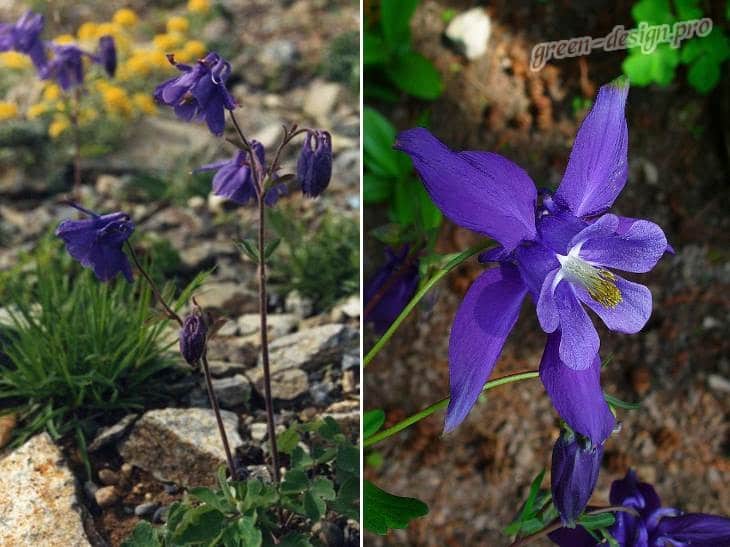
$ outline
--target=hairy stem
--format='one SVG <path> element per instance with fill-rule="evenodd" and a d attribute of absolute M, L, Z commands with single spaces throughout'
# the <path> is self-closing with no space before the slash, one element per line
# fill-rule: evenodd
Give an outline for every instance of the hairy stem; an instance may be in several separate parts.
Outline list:
<path fill-rule="evenodd" d="M 436 412 L 448 406 L 450 399 L 448 396 L 413 415 L 399 422 L 393 426 L 378 433 L 366 439 L 363 443 L 364 447 L 368 447 L 394 435 Z M 528 371 L 509 375 L 487 382 L 482 389 L 483 392 L 507 384 L 538 377 L 539 373 L 536 371 Z"/>
<path fill-rule="evenodd" d="M 428 279 L 404 308 L 385 333 L 375 344 L 367 354 L 364 359 L 363 366 L 367 366 L 393 335 L 405 319 L 430 289 L 452 270 L 465 261 L 475 255 L 485 250 L 493 244 L 491 241 L 486 241 L 470 248 L 456 256 L 430 278 Z"/>
<path fill-rule="evenodd" d="M 204 352 L 202 359 L 203 368 L 208 394 L 212 409 L 215 415 L 219 431 L 225 452 L 231 478 L 237 480 L 236 468 L 232 456 L 226 432 L 224 426 L 218 401 L 213 388 L 206 352 Z"/>
<path fill-rule="evenodd" d="M 510 547 L 522 547 L 531 543 L 541 538 L 546 536 L 550 533 L 563 527 L 563 522 L 559 519 L 555 519 L 550 525 L 535 533 L 517 540 L 510 545 Z M 638 517 L 639 515 L 637 511 L 631 508 L 620 506 L 613 506 L 593 510 L 583 513 L 586 515 L 597 515 L 605 513 L 622 512 L 626 512 Z"/>
<path fill-rule="evenodd" d="M 271 380 L 268 345 L 267 316 L 267 299 L 265 249 L 265 214 L 263 168 L 259 163 L 255 153 L 239 124 L 232 110 L 228 112 L 237 133 L 247 150 L 257 196 L 257 202 L 259 215 L 258 238 L 258 252 L 259 256 L 258 271 L 260 330 L 263 374 L 265 407 L 267 418 L 267 426 L 272 462 L 272 475 L 276 483 L 280 483 L 280 476 L 279 457 L 276 439 L 275 420 L 271 390 Z"/>
<path fill-rule="evenodd" d="M 150 276 L 142 266 L 133 248 L 127 239 L 125 243 L 134 263 L 150 286 L 155 296 L 165 310 L 169 318 L 177 321 L 180 326 L 182 326 L 183 322 L 179 315 L 166 303 L 160 291 Z"/>

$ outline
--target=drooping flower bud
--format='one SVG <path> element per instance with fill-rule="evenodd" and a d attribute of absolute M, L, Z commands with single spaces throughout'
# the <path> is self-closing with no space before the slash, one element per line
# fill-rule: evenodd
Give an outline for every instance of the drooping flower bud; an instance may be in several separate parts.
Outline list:
<path fill-rule="evenodd" d="M 386 255 L 386 263 L 369 279 L 364 288 L 365 308 L 364 323 L 371 323 L 378 334 L 383 334 L 398 316 L 412 297 L 418 287 L 419 281 L 419 260 L 413 257 L 409 258 L 410 247 L 406 245 L 399 250 L 388 247 L 385 251 Z"/>
<path fill-rule="evenodd" d="M 297 164 L 297 177 L 304 195 L 310 197 L 318 197 L 327 187 L 331 178 L 332 166 L 332 153 L 331 136 L 327 131 L 308 131 Z"/>
<path fill-rule="evenodd" d="M 117 57 L 115 43 L 113 37 L 106 34 L 99 39 L 98 62 L 102 65 L 109 76 L 113 77 L 115 73 L 117 65 Z"/>
<path fill-rule="evenodd" d="M 551 488 L 553 501 L 565 526 L 574 527 L 577 519 L 585 508 L 596 485 L 603 455 L 603 445 L 593 445 L 590 440 L 570 430 L 564 430 L 554 446 L 552 456 L 551 481 Z"/>
<path fill-rule="evenodd" d="M 204 352 L 207 333 L 207 326 L 204 319 L 201 314 L 194 312 L 186 317 L 183 322 L 183 325 L 180 331 L 179 342 L 180 352 L 188 364 L 195 365 L 201 358 Z"/>

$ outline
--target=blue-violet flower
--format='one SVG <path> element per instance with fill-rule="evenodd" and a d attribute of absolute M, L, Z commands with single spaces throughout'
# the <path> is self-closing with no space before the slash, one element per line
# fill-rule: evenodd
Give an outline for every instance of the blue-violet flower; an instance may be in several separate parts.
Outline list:
<path fill-rule="evenodd" d="M 326 189 L 331 179 L 332 167 L 332 147 L 330 134 L 325 130 L 307 131 L 297 165 L 297 178 L 304 195 L 310 197 L 317 197 Z"/>
<path fill-rule="evenodd" d="M 0 51 L 5 51 L 14 50 L 29 55 L 33 63 L 37 69 L 41 69 L 46 63 L 46 55 L 44 45 L 40 37 L 44 27 L 44 19 L 43 15 L 28 11 L 13 25 L 9 24 L 0 24 Z"/>

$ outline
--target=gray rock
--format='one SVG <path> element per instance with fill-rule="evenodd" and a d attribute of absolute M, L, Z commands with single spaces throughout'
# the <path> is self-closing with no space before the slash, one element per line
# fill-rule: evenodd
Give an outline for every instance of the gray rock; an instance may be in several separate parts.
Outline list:
<path fill-rule="evenodd" d="M 303 109 L 304 113 L 312 118 L 316 121 L 321 124 L 329 120 L 330 115 L 336 105 L 342 90 L 339 84 L 325 81 L 320 79 L 315 79 L 310 85 L 304 102 Z"/>
<path fill-rule="evenodd" d="M 343 371 L 353 368 L 359 367 L 360 361 L 359 349 L 355 348 L 348 351 L 343 355 L 341 362 L 341 367 Z"/>
<path fill-rule="evenodd" d="M 260 442 L 264 441 L 267 435 L 267 424 L 260 422 L 251 424 L 249 430 L 251 438 L 255 441 L 260 443 Z"/>
<path fill-rule="evenodd" d="M 251 384 L 245 376 L 239 374 L 232 377 L 217 379 L 213 379 L 212 385 L 221 406 L 225 408 L 233 408 L 249 404 L 251 393 Z"/>
<path fill-rule="evenodd" d="M 236 362 L 231 362 L 214 360 L 209 362 L 209 367 L 211 374 L 214 378 L 222 378 L 236 375 L 242 373 L 248 369 L 244 363 Z"/>
<path fill-rule="evenodd" d="M 240 282 L 213 282 L 204 284 L 199 293 L 196 293 L 196 298 L 199 304 L 204 308 L 215 308 L 225 310 L 237 310 L 239 307 L 248 305 L 249 308 L 255 305 L 257 296 L 251 291 L 246 289 Z"/>
<path fill-rule="evenodd" d="M 170 508 L 162 506 L 157 509 L 154 513 L 152 517 L 152 522 L 158 524 L 166 522 L 169 509 Z"/>
<path fill-rule="evenodd" d="M 94 498 L 98 506 L 102 508 L 109 507 L 115 504 L 119 499 L 119 495 L 117 491 L 115 486 L 103 486 L 105 487 L 98 488 L 94 494 Z"/>
<path fill-rule="evenodd" d="M 270 468 L 266 465 L 254 465 L 250 466 L 247 466 L 248 477 L 251 479 L 258 479 L 264 482 L 272 482 L 272 478 Z"/>
<path fill-rule="evenodd" d="M 487 45 L 491 31 L 491 22 L 489 17 L 481 7 L 476 7 L 458 15 L 450 22 L 446 30 L 446 36 L 454 45 L 458 51 L 471 60 L 481 57 L 487 51 Z"/>
<path fill-rule="evenodd" d="M 307 371 L 319 370 L 323 364 L 341 362 L 342 356 L 348 345 L 356 340 L 357 333 L 343 324 L 326 324 L 298 332 L 273 340 L 269 347 L 270 359 L 272 371 L 277 371 L 292 368 L 300 368 Z M 262 361 L 259 357 L 259 366 Z"/>
<path fill-rule="evenodd" d="M 123 436 L 131 427 L 135 421 L 139 418 L 139 414 L 129 414 L 113 425 L 103 429 L 98 433 L 88 447 L 88 452 L 94 452 L 116 441 Z"/>
<path fill-rule="evenodd" d="M 17 449 L 6 454 L 0 461 L 0 538 L 0 545 L 15 546 L 37 545 L 42 546 L 86 547 L 90 545 L 83 528 L 76 491 L 75 479 L 65 462 L 63 456 L 48 434 L 43 433 L 33 437 Z"/>
<path fill-rule="evenodd" d="M 341 322 L 350 319 L 359 318 L 361 309 L 359 296 L 353 295 L 336 304 L 330 312 L 330 319 L 334 322 Z"/>
<path fill-rule="evenodd" d="M 123 178 L 107 174 L 102 174 L 97 177 L 95 188 L 97 193 L 102 196 L 113 197 L 119 197 L 124 195 L 127 187 L 127 181 Z"/>
<path fill-rule="evenodd" d="M 285 307 L 286 311 L 295 315 L 301 318 L 309 317 L 313 311 L 313 303 L 310 299 L 302 295 L 297 291 L 291 291 L 287 296 L 285 302 Z"/>
<path fill-rule="evenodd" d="M 211 410 L 199 408 L 168 408 L 146 412 L 136 423 L 128 438 L 118 445 L 119 453 L 125 461 L 149 472 L 159 480 L 165 482 L 172 482 L 186 486 L 212 486 L 216 485 L 215 470 L 226 461 L 214 414 Z M 238 423 L 236 415 L 228 411 L 221 411 L 222 417 L 232 451 L 243 441 L 237 431 Z"/>
<path fill-rule="evenodd" d="M 715 374 L 710 374 L 708 377 L 708 384 L 710 388 L 721 392 L 730 393 L 730 380 L 722 376 Z"/>
<path fill-rule="evenodd" d="M 284 401 L 291 401 L 296 399 L 305 394 L 309 391 L 309 383 L 307 374 L 302 370 L 295 368 L 273 371 L 271 377 L 271 391 L 273 399 Z M 264 396 L 263 372 L 257 369 L 252 375 L 254 378 L 252 381 L 259 395 Z"/>
<path fill-rule="evenodd" d="M 155 513 L 159 506 L 159 504 L 155 502 L 145 502 L 135 507 L 134 512 L 135 516 L 142 517 Z"/>
<path fill-rule="evenodd" d="M 119 484 L 120 480 L 119 474 L 111 469 L 106 468 L 98 470 L 99 481 L 103 484 L 108 486 L 113 485 Z"/>
<path fill-rule="evenodd" d="M 298 317 L 294 314 L 269 314 L 267 317 L 267 328 L 270 339 L 278 338 L 294 331 L 298 322 Z M 258 314 L 254 313 L 252 314 L 245 314 L 239 317 L 237 322 L 240 335 L 245 337 L 252 336 L 258 337 L 260 328 L 260 319 Z M 256 342 L 258 345 L 258 338 Z"/>

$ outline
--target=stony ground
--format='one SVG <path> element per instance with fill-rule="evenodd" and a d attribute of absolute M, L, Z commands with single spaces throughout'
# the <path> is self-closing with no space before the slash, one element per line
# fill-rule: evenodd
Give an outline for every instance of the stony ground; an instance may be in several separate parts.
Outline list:
<path fill-rule="evenodd" d="M 192 157 L 204 163 L 229 156 L 233 149 L 221 139 L 214 139 L 203 127 L 180 123 L 165 113 L 132 126 L 113 155 L 83 162 L 84 201 L 100 211 L 126 208 L 137 222 L 137 232 L 168 240 L 183 260 L 176 276 L 184 282 L 203 269 L 216 268 L 198 295 L 200 304 L 229 319 L 208 349 L 216 388 L 238 464 L 250 476 L 268 477 L 266 432 L 261 383 L 255 267 L 233 247 L 232 238 L 253 235 L 257 220 L 254 209 L 229 209 L 217 198 L 201 194 L 182 204 L 135 201 L 128 190 L 130 172 L 167 170 L 171 174 Z M 31 521 L 14 513 L 10 522 L 0 520 L 0 545 L 119 545 L 141 518 L 160 523 L 166 506 L 182 496 L 184 486 L 210 483 L 215 470 L 224 460 L 201 376 L 192 374 L 171 387 L 179 401 L 174 408 L 156 409 L 125 417 L 118 424 L 112 418 L 90 447 L 93 481 L 83 481 L 81 463 L 71 441 L 54 445 L 47 436 L 35 437 L 24 450 L 33 452 L 41 466 L 8 451 L 0 452 L 0 476 L 11 472 L 13 488 L 64 488 L 44 521 Z M 269 147 L 277 141 L 283 122 L 326 128 L 333 134 L 334 152 L 333 178 L 326 194 L 315 202 L 294 194 L 286 201 L 311 229 L 325 213 L 359 219 L 359 107 L 356 93 L 348 82 L 328 80 L 320 69 L 333 38 L 359 29 L 359 10 L 355 2 L 314 0 L 265 2 L 253 0 L 227 0 L 219 3 L 228 15 L 215 18 L 204 28 L 204 41 L 226 45 L 233 64 L 232 91 L 241 104 L 238 116 L 247 133 Z M 307 297 L 271 288 L 269 320 L 274 393 L 279 431 L 293 423 L 332 415 L 355 440 L 359 429 L 359 298 L 346 297 L 327 310 L 315 310 Z M 0 171 L 0 269 L 8 268 L 44 234 L 70 213 L 56 202 L 61 195 L 50 195 L 45 181 L 7 164 Z M 61 20 L 75 28 L 81 20 L 108 18 L 119 5 L 89 3 L 63 7 Z M 360 543 L 357 523 L 338 522 L 334 544 L 348 545 Z M 22 6 L 0 4 L 1 20 L 11 19 Z M 291 172 L 296 161 L 297 145 L 285 156 L 284 171 Z M 14 424 L 0 421 L 0 446 L 4 445 Z M 17 501 L 8 495 L 0 495 L 0 515 Z M 37 498 L 28 495 L 26 510 L 42 510 Z M 131 6 L 143 17 L 148 3 L 130 2 Z M 22 530 L 23 525 L 37 526 L 36 530 Z M 68 526 L 60 537 L 61 520 Z"/>
<path fill-rule="evenodd" d="M 605 389 L 623 399 L 643 403 L 639 411 L 621 411 L 622 432 L 607 442 L 606 455 L 593 503 L 606 504 L 609 484 L 633 466 L 644 480 L 654 483 L 665 504 L 688 510 L 730 514 L 730 432 L 728 425 L 730 382 L 728 327 L 730 268 L 727 207 L 728 189 L 727 109 L 728 78 L 726 72 L 721 88 L 707 98 L 678 83 L 666 89 L 632 89 L 628 103 L 630 181 L 615 206 L 619 214 L 651 219 L 663 226 L 678 252 L 641 279 L 653 290 L 655 312 L 645 330 L 634 336 L 616 335 L 601 327 L 602 354 L 614 356 L 603 375 Z M 425 0 L 419 8 L 412 26 L 417 47 L 446 74 L 446 94 L 430 106 L 432 129 L 455 149 L 497 150 L 525 167 L 539 186 L 559 183 L 578 123 L 570 105 L 573 97 L 592 98 L 598 86 L 620 74 L 621 55 L 597 53 L 583 61 L 563 61 L 534 74 L 527 67 L 530 48 L 537 42 L 574 36 L 606 34 L 616 22 L 630 22 L 626 2 L 619 10 L 562 3 L 529 4 L 500 1 L 489 4 L 493 30 L 486 55 L 468 63 L 441 39 L 446 25 L 440 16 L 446 8 L 467 9 L 472 3 Z M 378 446 L 386 462 L 380 470 L 368 469 L 365 475 L 395 494 L 420 497 L 430 505 L 430 515 L 385 538 L 365 537 L 372 545 L 507 545 L 500 531 L 512 518 L 533 477 L 549 464 L 551 447 L 557 432 L 557 418 L 539 381 L 529 381 L 492 391 L 453 435 L 442 436 L 442 412 Z M 384 408 L 391 424 L 448 394 L 447 343 L 451 321 L 463 293 L 482 268 L 471 263 L 455 272 L 439 287 L 436 307 L 410 318 L 368 370 L 365 382 L 365 408 Z M 495 376 L 538 367 L 544 341 L 529 301 L 496 367 Z M 470 233 L 447 225 L 438 244 L 443 252 L 460 250 L 475 242 Z M 409 102 L 393 107 L 377 105 L 404 129 L 414 122 L 424 104 Z M 376 264 L 382 254 L 371 242 L 366 245 L 366 262 Z M 366 230 L 384 221 L 380 211 L 366 213 Z M 366 338 L 366 349 L 375 341 L 371 333 Z"/>

